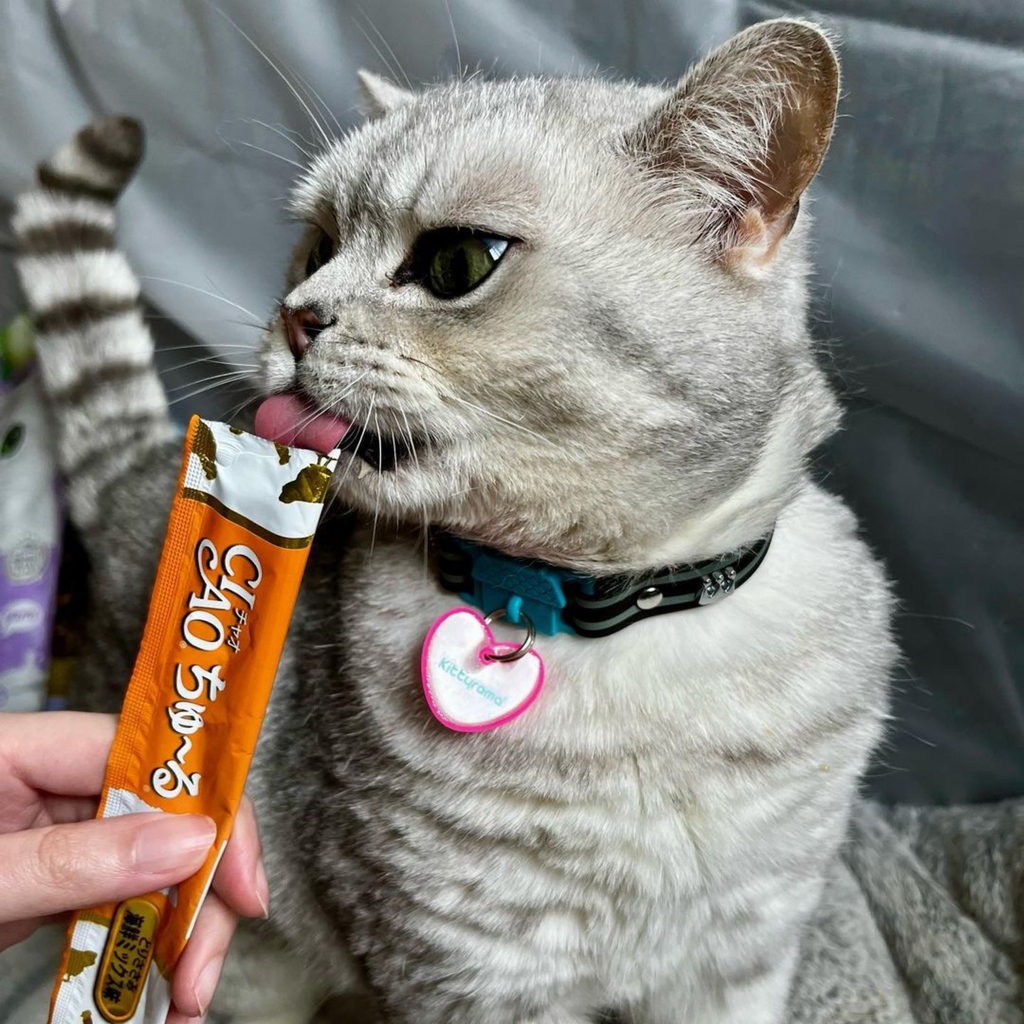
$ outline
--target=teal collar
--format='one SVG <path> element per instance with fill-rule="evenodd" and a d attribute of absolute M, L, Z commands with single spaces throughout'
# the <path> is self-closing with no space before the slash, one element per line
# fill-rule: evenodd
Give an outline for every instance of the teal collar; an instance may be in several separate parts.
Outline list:
<path fill-rule="evenodd" d="M 589 638 L 605 637 L 645 617 L 706 606 L 730 595 L 752 576 L 769 550 L 772 532 L 748 547 L 698 564 L 657 568 L 641 575 L 590 576 L 538 561 L 513 558 L 490 548 L 446 534 L 434 535 L 441 586 L 488 614 L 501 609 L 513 625 L 528 620 L 539 633 L 550 635 L 563 632 Z"/>

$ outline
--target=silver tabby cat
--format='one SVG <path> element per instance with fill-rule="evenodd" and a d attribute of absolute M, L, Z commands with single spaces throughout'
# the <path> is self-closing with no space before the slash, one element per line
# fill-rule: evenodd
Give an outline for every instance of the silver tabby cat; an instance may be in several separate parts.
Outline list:
<path fill-rule="evenodd" d="M 262 350 L 266 391 L 299 394 L 308 409 L 349 419 L 365 438 L 338 484 L 340 503 L 357 510 L 353 529 L 324 526 L 301 597 L 251 780 L 270 870 L 274 927 L 307 975 L 278 953 L 238 965 L 248 982 L 222 994 L 260 1005 L 259 1017 L 301 1018 L 321 992 L 366 983 L 390 1024 L 580 1024 L 606 1009 L 635 1024 L 780 1024 L 806 922 L 887 711 L 887 677 L 894 659 L 888 586 L 846 507 L 808 478 L 806 457 L 837 426 L 838 408 L 815 361 L 806 325 L 807 221 L 798 201 L 823 159 L 834 121 L 839 73 L 830 42 L 807 23 L 776 20 L 741 32 L 669 89 L 583 79 L 450 82 L 413 94 L 364 73 L 369 119 L 318 156 L 295 190 L 294 210 L 310 225 L 292 262 L 283 312 L 267 329 Z M 39 326 L 41 369 L 53 406 L 71 513 L 85 534 L 94 564 L 93 651 L 78 693 L 93 707 L 116 708 L 131 665 L 178 460 L 133 274 L 113 246 L 113 202 L 142 153 L 137 125 L 113 118 L 89 127 L 47 162 L 16 212 L 22 282 Z M 503 550 L 600 575 L 696 561 L 752 543 L 776 526 L 764 565 L 740 591 L 708 608 L 650 618 L 603 639 L 541 637 L 548 686 L 526 714 L 493 732 L 455 734 L 430 717 L 417 674 L 419 647 L 433 619 L 459 601 L 440 588 L 419 534 L 426 524 Z M 265 939 L 248 937 L 252 958 Z"/>

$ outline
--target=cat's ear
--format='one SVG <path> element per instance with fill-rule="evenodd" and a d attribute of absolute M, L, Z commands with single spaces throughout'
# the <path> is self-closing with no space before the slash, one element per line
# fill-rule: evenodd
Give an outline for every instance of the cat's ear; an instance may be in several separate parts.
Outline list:
<path fill-rule="evenodd" d="M 769 263 L 795 220 L 801 195 L 819 168 L 832 135 L 839 90 L 839 67 L 832 45 L 820 28 L 800 21 L 778 20 L 757 24 L 732 38 L 691 70 L 668 99 L 626 137 L 626 150 L 657 183 L 697 207 L 701 238 L 708 242 L 716 259 L 729 266 L 755 270 Z"/>
<path fill-rule="evenodd" d="M 380 117 L 399 106 L 414 99 L 415 94 L 398 86 L 388 79 L 361 68 L 357 73 L 365 116 L 371 119 Z"/>

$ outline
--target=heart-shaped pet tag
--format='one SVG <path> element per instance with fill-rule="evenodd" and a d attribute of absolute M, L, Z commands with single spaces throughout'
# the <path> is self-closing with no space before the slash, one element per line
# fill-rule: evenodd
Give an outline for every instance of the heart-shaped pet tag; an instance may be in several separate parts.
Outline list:
<path fill-rule="evenodd" d="M 533 649 L 514 661 L 497 661 L 490 655 L 509 653 L 517 649 L 517 645 L 497 642 L 483 617 L 474 609 L 460 607 L 448 611 L 434 622 L 424 642 L 421 665 L 424 693 L 431 711 L 442 724 L 455 731 L 470 732 L 489 730 L 506 723 L 523 713 L 538 696 L 544 681 L 544 666 L 540 655 Z"/>

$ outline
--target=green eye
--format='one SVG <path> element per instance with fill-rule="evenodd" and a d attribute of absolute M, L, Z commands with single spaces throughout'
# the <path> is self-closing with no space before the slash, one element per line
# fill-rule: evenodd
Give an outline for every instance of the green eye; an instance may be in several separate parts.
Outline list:
<path fill-rule="evenodd" d="M 508 239 L 468 229 L 442 229 L 423 236 L 417 245 L 417 261 L 422 269 L 418 279 L 438 298 L 454 298 L 467 293 L 484 281 L 494 269 L 509 247 Z"/>
<path fill-rule="evenodd" d="M 24 427 L 20 424 L 13 424 L 0 440 L 0 458 L 5 458 L 12 457 L 20 446 L 24 436 Z"/>

